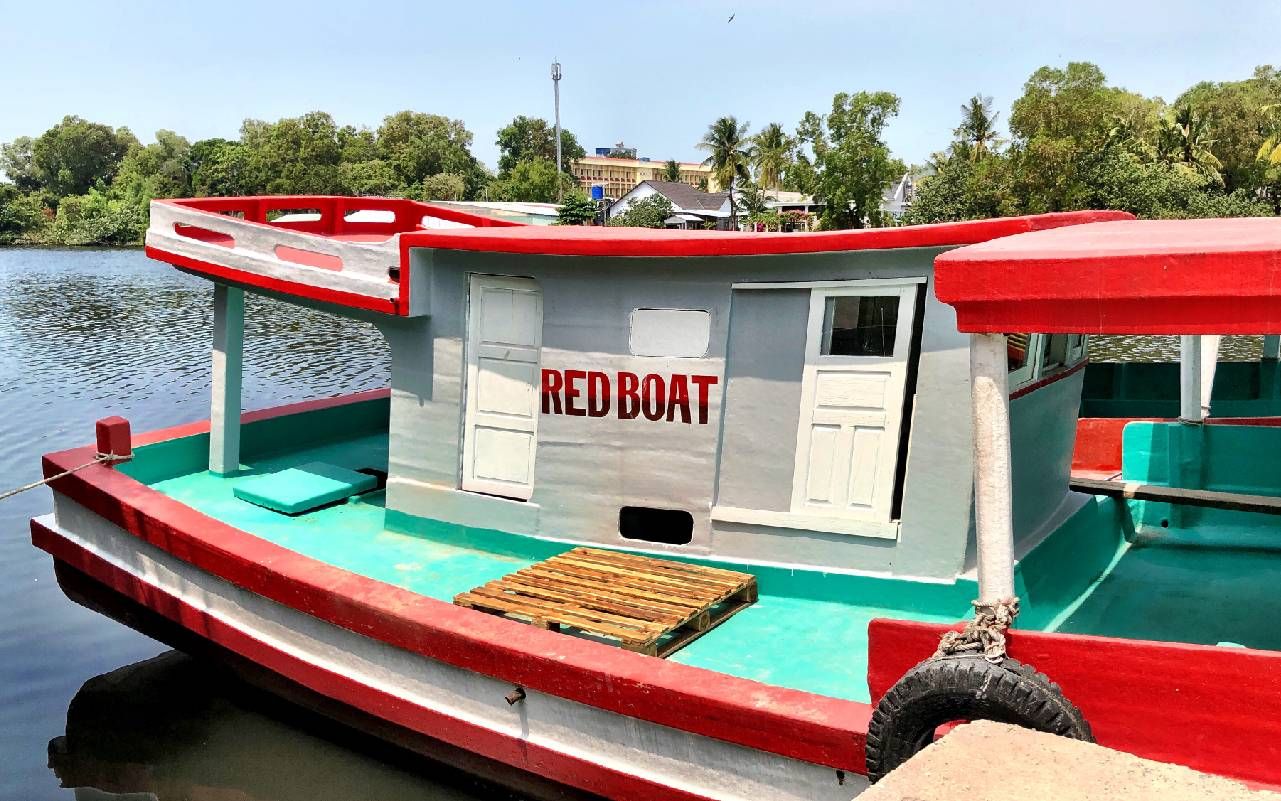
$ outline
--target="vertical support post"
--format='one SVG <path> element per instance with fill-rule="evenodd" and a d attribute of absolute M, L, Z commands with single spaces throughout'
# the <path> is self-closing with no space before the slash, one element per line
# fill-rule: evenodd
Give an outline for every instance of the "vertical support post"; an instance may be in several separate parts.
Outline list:
<path fill-rule="evenodd" d="M 974 432 L 974 474 L 979 604 L 987 604 L 1008 600 L 1014 597 L 1014 562 L 1013 547 L 1007 343 L 1005 334 L 976 334 L 971 337 L 970 359 Z"/>
<path fill-rule="evenodd" d="M 562 139 L 559 110 L 559 82 L 562 76 L 561 66 L 558 61 L 554 61 L 551 68 L 554 90 L 555 122 L 555 141 L 556 163 L 558 181 L 557 186 L 557 201 L 563 200 L 563 180 L 560 175 L 562 170 Z"/>
<path fill-rule="evenodd" d="M 209 468 L 212 472 L 224 475 L 237 472 L 240 462 L 240 429 L 243 362 L 244 300 L 242 289 L 215 283 L 214 288 L 213 360 Z"/>
<path fill-rule="evenodd" d="M 1212 395 L 1218 360 L 1218 356 L 1222 337 L 1218 335 L 1204 335 L 1200 337 L 1201 345 L 1200 404 L 1201 420 L 1205 419 L 1211 416 Z"/>
<path fill-rule="evenodd" d="M 1198 423 L 1202 421 L 1201 362 L 1201 337 L 1193 335 L 1183 335 L 1181 339 L 1180 358 L 1180 421 L 1187 423 Z"/>
<path fill-rule="evenodd" d="M 1263 347 L 1262 360 L 1276 361 L 1281 359 L 1281 335 L 1265 335 L 1263 338 Z"/>

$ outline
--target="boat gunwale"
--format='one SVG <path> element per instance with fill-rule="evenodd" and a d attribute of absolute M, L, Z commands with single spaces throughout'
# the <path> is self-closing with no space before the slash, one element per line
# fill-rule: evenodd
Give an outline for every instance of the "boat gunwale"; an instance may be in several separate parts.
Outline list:
<path fill-rule="evenodd" d="M 52 482 L 53 490 L 173 556 L 247 590 L 346 629 L 441 662 L 600 709 L 805 762 L 862 773 L 870 704 L 766 684 L 698 667 L 670 662 L 543 630 L 460 607 L 342 569 L 275 544 L 202 513 L 107 465 L 96 465 Z M 249 422 L 387 396 L 385 389 L 273 408 L 244 415 Z M 85 462 L 95 454 L 91 445 L 44 455 L 42 462 L 46 478 Z M 204 420 L 137 435 L 133 444 L 140 446 L 208 433 L 209 422 Z"/>

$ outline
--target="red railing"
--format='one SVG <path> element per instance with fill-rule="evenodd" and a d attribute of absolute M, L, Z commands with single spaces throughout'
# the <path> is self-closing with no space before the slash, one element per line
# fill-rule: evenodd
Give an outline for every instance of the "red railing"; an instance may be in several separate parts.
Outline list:
<path fill-rule="evenodd" d="M 244 197 L 178 199 L 170 202 L 196 210 L 239 217 L 247 221 L 308 233 L 330 236 L 369 235 L 390 235 L 424 229 L 422 222 L 425 216 L 476 227 L 512 227 L 520 224 L 464 211 L 406 199 L 374 197 L 317 196 L 248 196 Z M 382 211 L 391 213 L 391 219 L 377 221 L 348 219 L 348 215 L 358 211 Z M 276 222 L 277 213 L 315 213 L 317 219 Z"/>

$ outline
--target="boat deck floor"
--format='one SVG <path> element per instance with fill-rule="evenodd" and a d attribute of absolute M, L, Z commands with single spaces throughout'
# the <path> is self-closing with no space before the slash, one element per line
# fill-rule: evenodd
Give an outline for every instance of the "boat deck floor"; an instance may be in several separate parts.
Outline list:
<path fill-rule="evenodd" d="M 352 469 L 386 466 L 386 434 L 349 439 L 256 460 L 236 477 L 222 477 L 203 470 L 155 482 L 153 488 L 201 512 L 274 543 L 341 568 L 450 603 L 456 595 L 572 547 L 520 537 L 503 537 L 443 523 L 419 525 L 411 532 L 385 528 L 384 494 L 379 492 L 297 516 L 287 516 L 235 498 L 232 490 L 245 478 L 311 461 L 322 461 Z M 965 612 L 963 605 L 936 615 L 808 598 L 771 595 L 763 589 L 757 602 L 670 657 L 674 661 L 780 686 L 855 700 L 867 701 L 867 624 L 875 617 L 905 617 L 925 621 L 952 622 Z M 499 539 L 524 541 L 532 546 L 525 555 L 503 546 Z"/>
<path fill-rule="evenodd" d="M 386 432 L 348 438 L 255 459 L 238 476 L 221 477 L 202 470 L 151 481 L 153 488 L 216 519 L 317 560 L 445 602 L 466 591 L 568 550 L 570 545 L 387 514 L 382 491 L 292 517 L 235 498 L 232 490 L 246 478 L 316 460 L 348 468 L 386 468 Z M 1187 537 L 1142 540 L 1125 548 L 1105 574 L 1050 624 L 1060 632 L 1211 644 L 1232 643 L 1281 651 L 1281 548 L 1259 547 L 1257 527 L 1250 547 L 1231 547 L 1233 536 L 1216 524 L 1190 545 Z M 782 593 L 762 578 L 759 600 L 669 658 L 673 661 L 772 684 L 852 700 L 867 701 L 867 624 L 878 617 L 949 623 L 962 619 L 968 612 L 965 600 L 936 603 L 923 611 L 859 601 L 887 598 L 878 591 L 847 592 L 843 585 L 833 591 Z M 905 591 L 915 596 L 925 591 L 923 585 L 912 585 Z M 822 583 L 822 573 L 803 581 Z"/>
<path fill-rule="evenodd" d="M 1141 539 L 1129 547 L 1110 569 L 1063 619 L 1057 631 L 1210 645 L 1235 644 L 1260 649 L 1281 650 L 1281 552 L 1281 548 L 1245 547 L 1231 544 L 1233 533 L 1215 526 L 1212 540 L 1194 543 Z"/>

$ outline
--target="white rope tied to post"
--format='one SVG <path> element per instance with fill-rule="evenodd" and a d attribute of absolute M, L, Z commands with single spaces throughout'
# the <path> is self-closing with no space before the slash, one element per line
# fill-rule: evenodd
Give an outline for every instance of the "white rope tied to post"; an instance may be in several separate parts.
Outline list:
<path fill-rule="evenodd" d="M 966 653 L 981 653 L 988 662 L 998 665 L 1006 656 L 1006 632 L 1012 624 L 1019 611 L 1019 598 L 1013 597 L 990 603 L 972 602 L 976 615 L 967 623 L 962 631 L 948 631 L 942 637 L 934 658 Z"/>
<path fill-rule="evenodd" d="M 127 460 L 132 457 L 112 454 L 98 453 L 93 460 L 54 475 L 13 489 L 0 494 L 0 502 L 26 491 L 37 488 L 97 464 L 109 463 L 116 461 Z"/>

